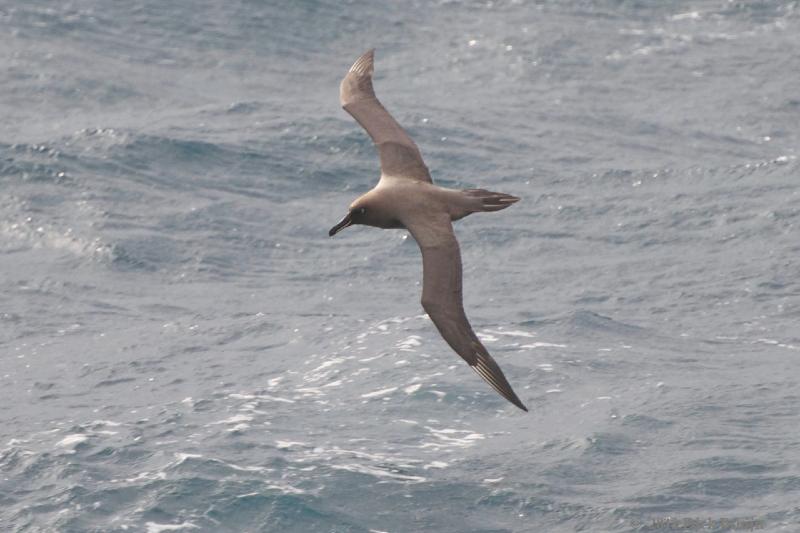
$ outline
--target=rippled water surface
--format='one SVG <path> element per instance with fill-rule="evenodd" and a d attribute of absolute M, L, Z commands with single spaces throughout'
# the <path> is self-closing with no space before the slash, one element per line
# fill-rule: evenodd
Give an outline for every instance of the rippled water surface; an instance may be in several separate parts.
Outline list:
<path fill-rule="evenodd" d="M 796 531 L 800 526 L 800 262 L 800 5 L 797 1 L 636 1 L 248 2 L 31 2 L 0 3 L 0 517 L 0 530 L 18 532 L 467 532 L 734 530 Z M 474 326 L 532 412 L 524 414 L 500 398 L 449 349 L 419 306 L 420 252 L 405 232 L 352 228 L 329 240 L 327 230 L 377 178 L 377 159 L 368 137 L 338 105 L 338 82 L 353 60 L 369 47 L 377 47 L 375 85 L 383 102 L 417 140 L 437 183 L 454 188 L 484 187 L 524 198 L 507 211 L 471 216 L 456 225 L 465 263 L 465 305 Z"/>

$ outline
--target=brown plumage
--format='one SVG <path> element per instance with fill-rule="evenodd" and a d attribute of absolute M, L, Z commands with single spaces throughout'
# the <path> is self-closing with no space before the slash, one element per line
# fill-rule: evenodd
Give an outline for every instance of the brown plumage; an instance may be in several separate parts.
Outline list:
<path fill-rule="evenodd" d="M 342 106 L 368 133 L 377 147 L 381 166 L 381 177 L 376 187 L 352 202 L 347 215 L 329 231 L 330 237 L 354 223 L 384 228 L 407 228 L 421 249 L 423 261 L 423 280 L 422 305 L 447 343 L 488 383 L 501 395 L 520 409 L 528 410 L 514 392 L 500 368 L 474 333 L 464 312 L 462 300 L 462 270 L 459 246 L 452 228 L 452 222 L 475 212 L 501 210 L 518 201 L 516 196 L 479 189 L 455 190 L 435 186 L 417 146 L 377 99 L 372 84 L 374 50 L 369 50 L 355 62 L 341 83 L 340 98 Z"/>

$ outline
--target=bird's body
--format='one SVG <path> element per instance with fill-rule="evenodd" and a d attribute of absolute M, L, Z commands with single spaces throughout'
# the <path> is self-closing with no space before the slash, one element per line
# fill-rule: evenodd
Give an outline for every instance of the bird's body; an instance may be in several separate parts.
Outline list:
<path fill-rule="evenodd" d="M 473 369 L 499 393 L 519 408 L 527 410 L 512 389 L 499 367 L 474 333 L 463 310 L 462 299 L 462 272 L 459 246 L 452 228 L 452 222 L 475 212 L 501 210 L 520 199 L 506 194 L 477 189 L 455 190 L 434 185 L 418 148 L 377 99 L 372 88 L 373 54 L 371 49 L 356 61 L 341 83 L 340 97 L 343 108 L 357 120 L 372 138 L 378 149 L 381 165 L 381 178 L 375 187 L 354 201 L 344 219 L 329 231 L 330 237 L 352 224 L 368 225 L 384 229 L 408 229 L 420 247 L 423 258 L 423 291 L 421 304 L 445 340 Z"/>

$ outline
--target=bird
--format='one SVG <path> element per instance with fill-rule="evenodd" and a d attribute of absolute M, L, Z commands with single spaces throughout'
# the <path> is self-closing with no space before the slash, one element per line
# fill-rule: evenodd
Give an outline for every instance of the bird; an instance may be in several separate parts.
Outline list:
<path fill-rule="evenodd" d="M 422 254 L 423 272 L 422 307 L 450 347 L 498 393 L 518 408 L 529 411 L 516 394 L 498 365 L 473 331 L 463 308 L 462 285 L 462 267 L 459 244 L 454 233 L 452 223 L 472 213 L 496 211 L 509 207 L 521 198 L 512 195 L 480 189 L 457 190 L 434 185 L 429 171 L 416 144 L 376 97 L 373 87 L 374 49 L 370 49 L 355 61 L 340 84 L 340 104 L 366 131 L 376 146 L 379 155 L 381 175 L 376 186 L 352 202 L 345 217 L 329 230 L 330 238 L 351 225 L 365 225 L 385 229 L 407 229 L 418 244 Z"/>

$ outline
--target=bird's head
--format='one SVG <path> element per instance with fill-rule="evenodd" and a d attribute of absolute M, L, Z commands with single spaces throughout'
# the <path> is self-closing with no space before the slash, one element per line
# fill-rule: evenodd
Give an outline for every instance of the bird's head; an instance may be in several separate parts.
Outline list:
<path fill-rule="evenodd" d="M 329 236 L 333 236 L 340 231 L 354 224 L 363 224 L 370 225 L 371 219 L 371 215 L 369 203 L 366 198 L 363 197 L 358 199 L 350 206 L 348 214 L 338 223 L 329 230 Z"/>

